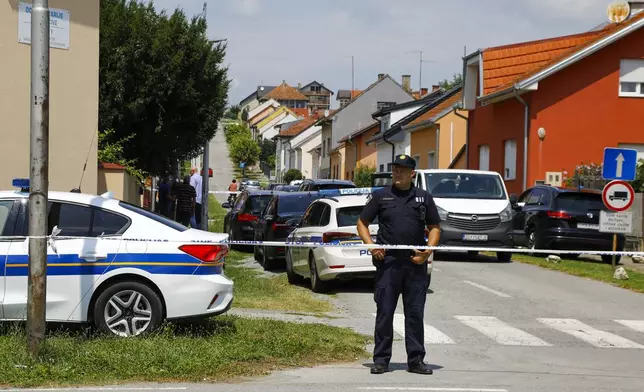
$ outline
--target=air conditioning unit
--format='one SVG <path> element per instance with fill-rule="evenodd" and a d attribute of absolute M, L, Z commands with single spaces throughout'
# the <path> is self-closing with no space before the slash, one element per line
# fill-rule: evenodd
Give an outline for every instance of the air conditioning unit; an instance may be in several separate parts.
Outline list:
<path fill-rule="evenodd" d="M 562 184 L 563 173 L 561 172 L 546 172 L 545 181 L 546 184 L 553 186 L 561 186 Z"/>

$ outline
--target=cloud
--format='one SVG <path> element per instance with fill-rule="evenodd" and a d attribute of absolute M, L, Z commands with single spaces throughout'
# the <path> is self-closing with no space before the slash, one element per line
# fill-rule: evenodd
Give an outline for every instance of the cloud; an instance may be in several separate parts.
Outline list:
<path fill-rule="evenodd" d="M 255 16 L 261 12 L 261 5 L 259 0 L 233 0 L 234 7 L 237 12 L 242 15 L 247 16 Z"/>

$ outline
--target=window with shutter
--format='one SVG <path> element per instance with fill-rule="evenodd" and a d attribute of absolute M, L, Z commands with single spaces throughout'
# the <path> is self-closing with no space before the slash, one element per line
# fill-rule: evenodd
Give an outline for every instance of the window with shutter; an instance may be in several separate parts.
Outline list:
<path fill-rule="evenodd" d="M 516 140 L 506 140 L 504 149 L 505 153 L 504 160 L 504 180 L 512 180 L 516 179 L 516 151 L 517 145 Z"/>
<path fill-rule="evenodd" d="M 622 59 L 620 62 L 619 96 L 624 97 L 644 97 L 644 59 Z"/>
<path fill-rule="evenodd" d="M 489 160 L 490 150 L 488 145 L 483 145 L 479 146 L 479 170 L 488 171 L 489 171 Z"/>

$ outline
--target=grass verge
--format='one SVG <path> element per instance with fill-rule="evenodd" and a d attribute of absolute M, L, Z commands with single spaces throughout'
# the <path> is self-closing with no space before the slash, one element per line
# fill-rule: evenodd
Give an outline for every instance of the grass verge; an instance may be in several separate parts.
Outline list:
<path fill-rule="evenodd" d="M 252 255 L 239 251 L 231 250 L 227 258 L 225 274 L 235 282 L 234 291 L 234 307 L 241 308 L 290 311 L 294 312 L 323 313 L 332 311 L 333 307 L 329 302 L 315 298 L 311 294 L 307 289 L 289 284 L 284 274 L 272 277 L 264 277 L 260 271 L 243 266 L 243 261 Z M 210 230 L 216 232 L 223 232 L 223 218 L 227 211 L 212 197 L 209 200 L 209 211 L 211 218 L 216 220 L 210 225 Z"/>
<path fill-rule="evenodd" d="M 261 375 L 276 369 L 353 361 L 366 355 L 364 348 L 369 338 L 346 329 L 314 324 L 303 325 L 263 319 L 259 320 L 223 316 L 203 323 L 198 327 L 168 325 L 158 332 L 144 337 L 125 339 L 98 336 L 89 338 L 77 333 L 50 333 L 38 359 L 32 359 L 26 351 L 26 337 L 22 330 L 14 329 L 0 336 L 0 387 L 45 387 L 83 385 L 98 385 L 141 382 L 211 382 L 228 380 L 240 377 Z"/>
<path fill-rule="evenodd" d="M 613 279 L 613 270 L 611 265 L 587 260 L 577 260 L 563 259 L 557 264 L 546 261 L 545 256 L 541 257 L 536 257 L 519 254 L 515 254 L 512 258 L 513 261 L 535 265 L 540 267 L 563 272 L 572 275 L 591 279 L 607 283 L 637 292 L 644 293 L 644 274 L 640 272 L 625 268 L 629 276 L 629 280 L 619 280 Z"/>

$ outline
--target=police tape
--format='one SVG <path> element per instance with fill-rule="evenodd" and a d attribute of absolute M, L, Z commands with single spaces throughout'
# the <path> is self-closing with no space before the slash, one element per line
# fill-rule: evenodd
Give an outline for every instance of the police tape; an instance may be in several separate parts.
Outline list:
<path fill-rule="evenodd" d="M 503 248 L 468 246 L 445 246 L 407 245 L 366 244 L 361 241 L 342 241 L 328 242 L 306 241 L 281 241 L 239 240 L 177 239 L 153 238 L 129 238 L 117 236 L 100 236 L 96 237 L 52 235 L 48 236 L 0 236 L 0 241 L 25 241 L 29 239 L 45 239 L 53 243 L 64 240 L 93 240 L 162 243 L 183 243 L 206 244 L 236 246 L 259 246 L 305 248 L 345 248 L 365 250 L 361 255 L 370 255 L 369 249 L 402 250 L 431 250 L 435 252 L 473 252 L 534 254 L 551 255 L 600 255 L 639 257 L 644 257 L 644 251 L 577 250 L 536 249 L 518 248 Z"/>

